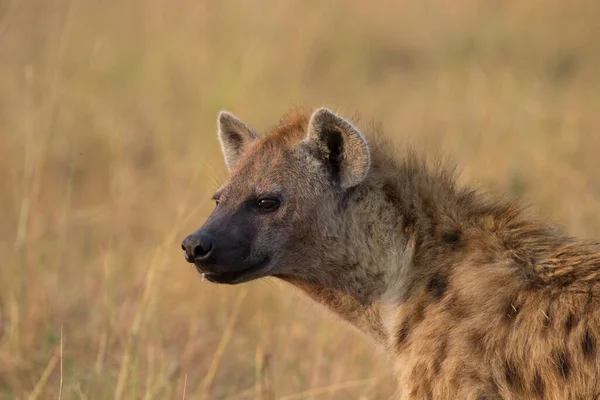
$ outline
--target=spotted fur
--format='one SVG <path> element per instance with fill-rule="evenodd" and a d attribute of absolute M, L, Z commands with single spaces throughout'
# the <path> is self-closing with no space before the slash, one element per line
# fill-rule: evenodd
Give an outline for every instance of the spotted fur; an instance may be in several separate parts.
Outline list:
<path fill-rule="evenodd" d="M 293 110 L 272 130 L 254 140 L 241 151 L 244 140 L 237 134 L 229 140 L 235 150 L 227 159 L 232 168 L 230 179 L 220 192 L 226 198 L 240 198 L 257 187 L 275 182 L 292 198 L 283 218 L 273 220 L 279 236 L 269 236 L 264 246 L 276 246 L 278 264 L 270 274 L 291 283 L 365 333 L 390 353 L 396 366 L 400 399 L 596 399 L 600 393 L 600 355 L 597 348 L 600 337 L 600 245 L 572 238 L 525 214 L 516 202 L 493 199 L 472 189 L 457 187 L 454 171 L 439 163 L 431 163 L 409 151 L 398 154 L 376 129 L 364 131 L 368 152 L 363 152 L 361 134 L 353 133 L 355 164 L 339 164 L 348 161 L 340 136 L 318 135 L 312 131 L 313 111 Z M 311 137 L 320 139 L 320 145 L 297 150 Z M 253 133 L 241 122 L 226 115 L 236 126 Z M 322 116 L 315 118 L 325 124 L 330 120 Z"/>

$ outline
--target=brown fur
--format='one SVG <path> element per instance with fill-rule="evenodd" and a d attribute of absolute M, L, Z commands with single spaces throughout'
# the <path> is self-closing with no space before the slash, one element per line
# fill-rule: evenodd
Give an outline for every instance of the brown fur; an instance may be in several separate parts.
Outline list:
<path fill-rule="evenodd" d="M 330 191 L 326 201 L 320 194 L 326 185 L 322 182 L 310 182 L 315 165 L 291 156 L 292 148 L 306 137 L 311 111 L 294 109 L 269 133 L 255 141 L 232 170 L 230 182 L 220 192 L 233 198 L 248 190 L 248 182 L 264 182 L 275 179 L 284 186 L 294 188 L 293 197 L 311 206 L 297 203 L 287 211 L 286 218 L 296 218 L 294 227 L 286 228 L 285 268 L 273 274 L 293 284 L 373 338 L 393 355 L 397 371 L 400 399 L 594 399 L 600 395 L 600 245 L 564 236 L 552 228 L 527 216 L 516 203 L 492 200 L 472 190 L 457 188 L 452 171 L 440 165 L 432 166 L 412 153 L 398 158 L 382 136 L 375 131 L 367 133 L 371 159 L 369 173 L 362 182 L 346 190 Z M 309 171 L 289 172 L 292 166 Z"/>

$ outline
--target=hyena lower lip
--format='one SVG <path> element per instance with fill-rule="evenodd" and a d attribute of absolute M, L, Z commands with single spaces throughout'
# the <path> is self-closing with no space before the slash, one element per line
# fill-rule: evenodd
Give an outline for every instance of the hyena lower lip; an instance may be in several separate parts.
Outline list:
<path fill-rule="evenodd" d="M 239 271 L 233 271 L 229 272 L 227 271 L 221 272 L 207 271 L 200 268 L 197 264 L 196 267 L 197 271 L 205 276 L 205 279 L 213 283 L 228 284 L 237 284 L 261 278 L 267 276 L 267 272 L 269 272 L 269 257 L 266 257 L 257 263 L 250 265 L 249 267 Z"/>

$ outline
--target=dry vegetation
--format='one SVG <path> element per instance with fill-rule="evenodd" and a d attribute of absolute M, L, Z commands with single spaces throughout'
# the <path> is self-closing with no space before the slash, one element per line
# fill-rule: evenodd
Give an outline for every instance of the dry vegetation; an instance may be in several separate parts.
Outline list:
<path fill-rule="evenodd" d="M 447 0 L 379 2 L 256 2 L 163 0 L 139 1 L 1 0 L 0 5 L 0 385 L 0 398 L 127 399 L 245 399 L 387 399 L 395 391 L 388 364 L 377 357 L 369 343 L 280 283 L 270 280 L 232 288 L 203 284 L 178 249 L 182 238 L 201 224 L 213 205 L 209 198 L 226 173 L 215 136 L 216 111 L 227 107 L 259 129 L 267 129 L 291 104 L 329 106 L 347 115 L 360 114 L 381 121 L 390 136 L 425 149 L 446 152 L 462 167 L 464 179 L 498 192 L 523 197 L 574 235 L 600 238 L 600 176 L 597 159 L 600 149 L 600 1 L 518 0 L 503 1 Z"/>

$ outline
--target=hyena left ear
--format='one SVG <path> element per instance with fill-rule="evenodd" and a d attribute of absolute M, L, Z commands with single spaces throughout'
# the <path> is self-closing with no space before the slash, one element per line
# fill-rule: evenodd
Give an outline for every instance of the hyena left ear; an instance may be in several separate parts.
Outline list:
<path fill-rule="evenodd" d="M 314 143 L 319 151 L 319 155 L 323 158 L 334 180 L 338 182 L 343 189 L 349 188 L 361 183 L 366 176 L 370 166 L 370 151 L 367 143 L 360 131 L 349 122 L 325 108 L 320 108 L 313 113 L 309 121 L 307 136 L 308 141 Z"/>
<path fill-rule="evenodd" d="M 218 115 L 218 136 L 221 146 L 227 167 L 230 171 L 248 144 L 257 138 L 258 134 L 247 126 L 247 125 L 231 113 L 226 111 L 221 111 Z"/>

